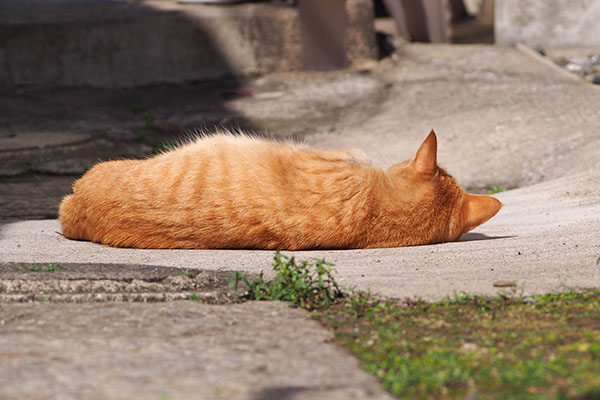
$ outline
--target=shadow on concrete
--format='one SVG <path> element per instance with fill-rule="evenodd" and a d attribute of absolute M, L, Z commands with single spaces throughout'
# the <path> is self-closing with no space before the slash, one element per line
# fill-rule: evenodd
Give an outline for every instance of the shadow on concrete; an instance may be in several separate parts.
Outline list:
<path fill-rule="evenodd" d="M 233 97 L 249 95 L 242 89 L 244 81 L 238 77 L 240 66 L 231 66 L 226 53 L 240 46 L 233 33 L 217 44 L 213 28 L 202 24 L 221 18 L 224 23 L 236 24 L 232 16 L 217 14 L 203 18 L 180 9 L 158 8 L 140 2 L 31 0 L 22 3 L 12 2 L 4 3 L 0 30 L 11 37 L 0 42 L 0 47 L 12 66 L 23 64 L 23 68 L 13 68 L 1 74 L 5 85 L 0 93 L 7 103 L 0 119 L 0 127 L 16 130 L 63 129 L 79 133 L 90 132 L 96 134 L 114 124 L 113 138 L 119 137 L 117 130 L 137 121 L 149 130 L 165 122 L 165 129 L 178 128 L 178 123 L 168 116 L 175 114 L 199 114 L 206 127 L 235 125 L 244 126 L 249 122 L 226 106 L 226 101 Z M 196 14 L 210 11 L 211 7 L 199 9 Z"/>
<path fill-rule="evenodd" d="M 170 144 L 199 130 L 208 131 L 223 128 L 256 129 L 248 119 L 228 106 L 230 100 L 251 95 L 225 54 L 230 43 L 217 43 L 201 18 L 193 18 L 178 9 L 157 9 L 142 2 L 61 0 L 0 1 L 0 57 L 22 66 L 3 73 L 5 82 L 0 89 L 0 191 L 5 194 L 0 199 L 0 220 L 12 218 L 31 219 L 56 217 L 57 207 L 63 195 L 70 192 L 70 183 L 97 162 L 111 159 L 144 157 L 165 143 Z M 28 80 L 44 84 L 27 84 Z M 68 57 L 56 50 L 68 52 Z"/>
<path fill-rule="evenodd" d="M 290 400 L 296 398 L 297 395 L 304 392 L 315 391 L 319 391 L 340 389 L 341 387 L 334 386 L 318 387 L 294 386 L 282 386 L 278 387 L 273 387 L 264 389 L 252 397 L 253 400 Z"/>
<path fill-rule="evenodd" d="M 489 236 L 481 233 L 473 232 L 469 232 L 467 233 L 462 235 L 458 241 L 463 242 L 473 241 L 486 240 L 492 240 L 499 239 L 512 238 L 516 236 Z"/>
<path fill-rule="evenodd" d="M 288 400 L 293 398 L 300 393 L 315 389 L 313 388 L 298 386 L 283 386 L 281 387 L 274 387 L 265 389 L 258 393 L 253 397 L 253 400 Z"/>

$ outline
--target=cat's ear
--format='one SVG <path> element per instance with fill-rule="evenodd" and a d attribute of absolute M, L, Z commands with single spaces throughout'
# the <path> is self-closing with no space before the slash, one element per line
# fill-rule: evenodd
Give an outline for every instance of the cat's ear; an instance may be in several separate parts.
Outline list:
<path fill-rule="evenodd" d="M 414 158 L 410 161 L 409 165 L 413 167 L 419 174 L 425 178 L 430 179 L 435 174 L 437 167 L 437 138 L 433 128 L 418 150 Z"/>
<path fill-rule="evenodd" d="M 466 196 L 463 206 L 463 215 L 465 219 L 463 231 L 465 233 L 484 223 L 495 215 L 502 207 L 502 203 L 494 197 L 483 195 L 477 195 L 465 194 Z"/>

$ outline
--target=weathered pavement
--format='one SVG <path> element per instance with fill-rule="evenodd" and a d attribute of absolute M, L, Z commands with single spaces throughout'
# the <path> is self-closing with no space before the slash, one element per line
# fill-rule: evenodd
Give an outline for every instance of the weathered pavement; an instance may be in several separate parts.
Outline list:
<path fill-rule="evenodd" d="M 336 264 L 336 277 L 342 285 L 396 298 L 413 297 L 436 299 L 453 295 L 454 291 L 465 291 L 470 293 L 491 294 L 508 289 L 493 287 L 497 281 L 516 281 L 518 291 L 528 294 L 571 289 L 581 289 L 600 286 L 600 171 L 594 171 L 496 195 L 504 204 L 503 210 L 490 222 L 463 237 L 461 242 L 405 248 L 338 251 L 301 251 L 292 253 L 300 259 L 323 258 Z M 60 224 L 55 220 L 11 222 L 4 225 L 2 231 L 2 257 L 4 261 L 50 263 L 103 263 L 155 265 L 219 271 L 239 270 L 270 275 L 273 251 L 220 250 L 210 251 L 117 249 L 86 242 L 73 242 L 59 235 Z"/>
<path fill-rule="evenodd" d="M 2 360 L 1 397 L 19 399 L 53 398 L 92 399 L 287 399 L 389 399 L 378 386 L 376 379 L 362 371 L 354 358 L 343 350 L 330 343 L 333 335 L 308 318 L 302 310 L 289 308 L 287 304 L 253 302 L 226 306 L 177 301 L 154 304 L 145 303 L 29 304 L 2 305 L 2 323 L 0 327 L 0 356 Z"/>
<path fill-rule="evenodd" d="M 439 135 L 439 160 L 464 186 L 477 189 L 499 185 L 515 189 L 496 195 L 505 205 L 498 215 L 459 242 L 408 248 L 341 251 L 295 252 L 297 258 L 322 257 L 336 264 L 336 277 L 343 286 L 352 286 L 386 296 L 437 299 L 458 292 L 493 294 L 499 291 L 525 293 L 600 287 L 600 109 L 600 89 L 568 78 L 516 50 L 482 46 L 442 46 L 410 45 L 401 49 L 397 66 L 388 60 L 360 71 L 325 74 L 280 75 L 263 77 L 249 85 L 256 95 L 232 98 L 211 109 L 207 100 L 199 105 L 185 89 L 175 109 L 157 101 L 153 108 L 155 124 L 173 126 L 180 117 L 182 129 L 206 119 L 231 116 L 255 128 L 266 128 L 303 138 L 312 146 L 359 147 L 383 166 L 409 158 L 432 126 Z M 33 303 L 0 305 L 0 354 L 1 362 L 0 397 L 79 397 L 158 398 L 163 393 L 171 398 L 263 398 L 359 398 L 384 396 L 351 359 L 327 342 L 332 337 L 306 318 L 305 313 L 275 304 L 209 306 L 185 301 L 152 305 L 127 303 L 70 305 Z M 14 177 L 0 182 L 0 262 L 37 263 L 87 263 L 166 266 L 213 271 L 269 272 L 273 252 L 249 251 L 170 251 L 115 249 L 84 242 L 70 242 L 55 232 L 61 230 L 56 220 L 21 220 L 27 217 L 52 217 L 62 192 L 68 192 L 69 176 L 34 177 Z M 101 101 L 86 100 L 79 110 L 64 113 L 53 129 L 87 137 L 68 146 L 21 150 L 38 164 L 25 164 L 7 152 L 0 155 L 12 171 L 60 172 L 62 168 L 77 174 L 96 160 L 80 154 L 120 154 L 119 128 L 135 132 L 135 117 L 121 111 L 135 96 L 128 92 L 113 110 L 107 99 L 116 94 L 103 92 Z M 33 110 L 38 102 L 47 107 L 33 123 L 37 131 L 68 98 L 68 93 L 53 104 L 46 94 L 16 96 L 22 109 Z M 3 121 L 17 137 L 27 127 L 27 118 L 15 107 Z M 516 282 L 516 288 L 493 287 L 498 280 Z M 143 155 L 142 143 L 125 141 Z M 40 181 L 59 182 L 46 190 Z M 109 382 L 122 391 L 108 392 Z M 243 370 L 235 376 L 229 372 L 237 366 Z M 253 369 L 253 362 L 268 367 Z M 5 95 L 2 104 L 11 104 Z"/>

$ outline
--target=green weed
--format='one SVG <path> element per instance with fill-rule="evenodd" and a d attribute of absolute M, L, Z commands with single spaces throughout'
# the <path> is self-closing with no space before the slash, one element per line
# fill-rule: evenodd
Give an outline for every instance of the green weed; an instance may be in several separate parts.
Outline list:
<path fill-rule="evenodd" d="M 48 263 L 46 267 L 41 267 L 36 264 L 27 268 L 29 271 L 36 272 L 54 272 L 58 271 L 63 268 L 61 264 Z"/>
<path fill-rule="evenodd" d="M 130 106 L 130 111 L 135 115 L 142 115 L 144 122 L 144 126 L 136 130 L 136 134 L 135 139 L 139 141 L 145 141 L 149 139 L 156 133 L 161 131 L 162 129 L 155 123 L 154 118 L 147 109 L 146 107 L 141 104 L 137 103 L 131 103 Z"/>
<path fill-rule="evenodd" d="M 61 264 L 55 264 L 51 263 L 47 265 L 46 271 L 50 272 L 54 272 L 59 270 L 63 267 L 62 266 Z"/>
<path fill-rule="evenodd" d="M 304 261 L 297 263 L 294 257 L 288 257 L 276 252 L 273 265 L 276 275 L 272 281 L 265 281 L 262 274 L 256 278 L 250 279 L 240 271 L 235 272 L 230 287 L 240 296 L 250 300 L 274 300 L 289 301 L 293 305 L 311 310 L 323 308 L 333 304 L 340 299 L 344 297 L 344 293 L 339 287 L 332 275 L 332 264 L 322 259 L 316 259 L 311 263 Z M 241 282 L 246 288 L 245 294 L 238 290 Z"/>
<path fill-rule="evenodd" d="M 506 188 L 502 186 L 494 186 L 486 189 L 486 192 L 491 195 L 494 194 L 506 191 Z"/>
<path fill-rule="evenodd" d="M 137 115 L 143 113 L 147 111 L 147 108 L 141 104 L 137 103 L 131 103 L 130 106 L 130 112 L 131 110 L 132 114 Z"/>

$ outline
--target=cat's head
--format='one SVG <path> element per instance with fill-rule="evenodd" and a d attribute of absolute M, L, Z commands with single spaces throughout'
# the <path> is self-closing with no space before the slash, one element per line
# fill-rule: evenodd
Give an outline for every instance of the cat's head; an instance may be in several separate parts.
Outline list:
<path fill-rule="evenodd" d="M 466 193 L 458 184 L 453 177 L 437 165 L 437 138 L 433 129 L 420 147 L 412 160 L 391 167 L 390 172 L 398 177 L 404 193 L 412 193 L 415 200 L 415 206 L 426 215 L 430 215 L 437 222 L 430 228 L 438 228 L 437 236 L 433 241 L 440 242 L 453 241 L 459 239 L 461 235 L 484 223 L 494 216 L 502 208 L 502 203 L 494 197 L 483 195 L 475 195 Z"/>

